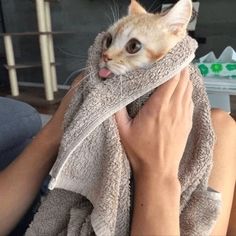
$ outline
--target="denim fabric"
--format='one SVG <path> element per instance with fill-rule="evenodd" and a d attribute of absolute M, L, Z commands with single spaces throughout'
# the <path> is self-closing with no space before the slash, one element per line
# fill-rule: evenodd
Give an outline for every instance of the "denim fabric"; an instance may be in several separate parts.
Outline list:
<path fill-rule="evenodd" d="M 31 139 L 41 128 L 41 121 L 40 117 L 38 113 L 34 108 L 27 104 L 22 102 L 17 101 L 12 99 L 0 97 L 0 170 L 6 167 L 24 148 L 28 144 Z"/>
<path fill-rule="evenodd" d="M 16 158 L 30 142 L 33 136 L 35 136 L 42 126 L 40 117 L 38 113 L 34 108 L 27 104 L 22 102 L 17 101 L 12 99 L 0 97 L 0 170 L 2 170 Z M 34 202 L 31 207 L 16 227 L 8 236 L 22 236 L 32 219 L 38 207 L 40 198 L 43 195 L 42 190 L 46 190 L 46 186 L 42 186 L 42 188 L 38 194 Z"/>

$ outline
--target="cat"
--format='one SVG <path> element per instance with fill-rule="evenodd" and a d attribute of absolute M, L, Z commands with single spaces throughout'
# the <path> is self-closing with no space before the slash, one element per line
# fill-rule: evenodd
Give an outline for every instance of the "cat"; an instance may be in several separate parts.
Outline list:
<path fill-rule="evenodd" d="M 120 75 L 137 68 L 141 68 L 145 66 L 161 59 L 179 42 L 187 35 L 187 26 L 191 18 L 192 12 L 192 0 L 179 0 L 170 11 L 165 14 L 157 14 L 148 13 L 136 0 L 132 0 L 128 8 L 128 15 L 122 18 L 110 27 L 109 28 L 106 33 L 102 43 L 102 51 L 99 63 L 99 76 L 104 79 L 108 78 L 113 75 Z"/>

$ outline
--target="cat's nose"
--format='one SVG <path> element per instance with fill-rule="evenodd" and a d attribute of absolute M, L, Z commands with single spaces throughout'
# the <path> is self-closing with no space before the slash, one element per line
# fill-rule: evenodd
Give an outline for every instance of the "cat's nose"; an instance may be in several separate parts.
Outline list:
<path fill-rule="evenodd" d="M 102 57 L 104 61 L 105 62 L 107 62 L 113 59 L 106 53 L 103 53 Z"/>

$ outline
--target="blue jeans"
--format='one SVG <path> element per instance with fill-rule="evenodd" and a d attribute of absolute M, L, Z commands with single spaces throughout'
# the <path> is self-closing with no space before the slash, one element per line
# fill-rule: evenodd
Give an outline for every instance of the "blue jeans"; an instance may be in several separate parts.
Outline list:
<path fill-rule="evenodd" d="M 12 99 L 0 97 L 0 170 L 3 169 L 20 154 L 25 147 L 31 140 L 41 128 L 42 125 L 40 117 L 38 113 L 34 108 L 27 104 L 22 102 L 17 101 Z"/>
<path fill-rule="evenodd" d="M 34 108 L 27 104 L 22 102 L 17 101 L 12 99 L 0 97 L 0 170 L 2 170 L 8 166 L 23 150 L 26 146 L 31 140 L 38 132 L 42 126 L 40 117 L 38 113 Z M 33 215 L 40 197 L 40 192 L 35 200 L 35 201 L 31 208 L 26 214 L 18 225 L 10 235 L 18 236 L 23 235 L 25 231 L 33 217 Z"/>

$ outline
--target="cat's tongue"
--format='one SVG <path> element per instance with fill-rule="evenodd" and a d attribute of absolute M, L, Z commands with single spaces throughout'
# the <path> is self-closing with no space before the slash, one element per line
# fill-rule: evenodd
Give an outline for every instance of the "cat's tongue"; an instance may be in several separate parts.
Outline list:
<path fill-rule="evenodd" d="M 102 78 L 107 78 L 110 74 L 111 76 L 112 72 L 106 68 L 103 68 L 99 70 L 99 76 Z"/>

